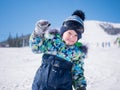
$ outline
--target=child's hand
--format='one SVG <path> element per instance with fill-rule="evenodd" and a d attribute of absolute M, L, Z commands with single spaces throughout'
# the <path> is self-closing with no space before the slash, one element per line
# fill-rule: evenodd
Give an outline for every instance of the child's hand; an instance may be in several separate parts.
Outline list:
<path fill-rule="evenodd" d="M 40 20 L 36 23 L 35 30 L 35 34 L 40 36 L 44 36 L 43 35 L 50 25 L 51 25 L 49 21 L 45 20 Z"/>

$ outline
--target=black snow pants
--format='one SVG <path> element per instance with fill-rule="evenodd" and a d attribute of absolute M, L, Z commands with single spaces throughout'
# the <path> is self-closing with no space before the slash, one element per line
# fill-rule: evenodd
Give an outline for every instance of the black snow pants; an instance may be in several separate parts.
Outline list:
<path fill-rule="evenodd" d="M 73 90 L 72 87 L 72 75 L 71 71 L 73 63 L 72 65 L 72 63 L 65 60 L 54 55 L 46 54 L 44 54 L 42 58 L 42 63 L 40 67 L 37 71 L 35 76 L 34 79 L 32 86 L 32 90 Z"/>

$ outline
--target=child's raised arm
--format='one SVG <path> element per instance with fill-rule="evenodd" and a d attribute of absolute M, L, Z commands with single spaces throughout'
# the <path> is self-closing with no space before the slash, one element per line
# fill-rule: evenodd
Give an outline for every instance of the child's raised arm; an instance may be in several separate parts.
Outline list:
<path fill-rule="evenodd" d="M 41 51 L 40 48 L 40 46 L 42 46 L 44 39 L 44 35 L 45 33 L 48 29 L 50 25 L 51 25 L 49 21 L 45 20 L 40 20 L 36 23 L 35 28 L 35 30 L 33 32 L 30 37 L 30 41 L 29 39 L 30 43 L 29 43 L 31 47 L 33 52 L 38 53 L 44 52 L 45 51 L 45 47 L 43 47 L 45 46 L 41 47 Z"/>

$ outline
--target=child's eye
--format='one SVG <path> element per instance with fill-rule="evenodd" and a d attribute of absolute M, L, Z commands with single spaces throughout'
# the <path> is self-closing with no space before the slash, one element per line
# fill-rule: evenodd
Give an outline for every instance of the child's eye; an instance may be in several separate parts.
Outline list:
<path fill-rule="evenodd" d="M 77 37 L 77 34 L 74 34 L 74 37 Z"/>
<path fill-rule="evenodd" d="M 77 36 L 77 34 L 74 35 Z"/>
<path fill-rule="evenodd" d="M 71 32 L 67 32 L 70 34 L 71 36 Z"/>
<path fill-rule="evenodd" d="M 77 35 L 74 35 L 74 37 L 77 37 Z"/>

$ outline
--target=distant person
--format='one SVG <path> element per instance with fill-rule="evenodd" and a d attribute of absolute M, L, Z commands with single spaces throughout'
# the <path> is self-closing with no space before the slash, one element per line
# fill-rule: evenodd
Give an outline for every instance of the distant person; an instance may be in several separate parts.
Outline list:
<path fill-rule="evenodd" d="M 117 46 L 120 47 L 120 37 L 117 37 L 114 43 L 115 44 L 119 45 Z"/>
<path fill-rule="evenodd" d="M 111 47 L 111 43 L 109 41 L 108 43 L 108 47 Z"/>
<path fill-rule="evenodd" d="M 82 38 L 82 34 L 84 31 L 84 25 L 83 21 L 85 20 L 85 15 L 82 10 L 77 10 L 73 12 L 72 16 L 68 17 L 63 23 L 59 32 L 55 29 L 51 29 L 49 28 L 50 24 L 47 20 L 41 20 L 36 23 L 35 29 L 31 35 L 30 40 L 30 44 L 33 52 L 38 53 L 44 53 L 42 59 L 42 64 L 38 70 L 37 70 L 32 86 L 32 90 L 74 90 L 72 89 L 72 85 L 74 86 L 75 90 L 86 90 L 86 81 L 84 75 L 84 67 L 83 69 L 84 61 L 85 56 L 86 58 L 87 51 L 87 47 L 81 43 L 77 41 Z"/>
<path fill-rule="evenodd" d="M 102 46 L 104 49 L 105 45 L 104 42 L 102 42 Z"/>

